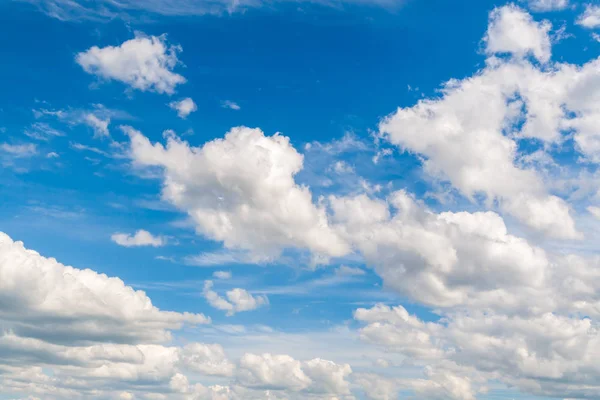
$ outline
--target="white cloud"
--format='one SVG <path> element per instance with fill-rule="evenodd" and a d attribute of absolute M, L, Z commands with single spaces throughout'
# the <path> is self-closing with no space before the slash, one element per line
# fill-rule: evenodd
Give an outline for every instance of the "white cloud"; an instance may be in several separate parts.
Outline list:
<path fill-rule="evenodd" d="M 221 106 L 224 108 L 226 108 L 234 110 L 240 110 L 241 108 L 237 103 L 227 100 L 223 101 L 222 100 Z"/>
<path fill-rule="evenodd" d="M 153 236 L 150 232 L 141 229 L 136 231 L 134 235 L 123 233 L 115 233 L 111 236 L 111 240 L 120 246 L 129 247 L 149 246 L 156 247 L 160 247 L 165 245 L 167 241 L 164 237 L 158 236 Z"/>
<path fill-rule="evenodd" d="M 335 269 L 335 274 L 339 276 L 360 276 L 365 275 L 365 271 L 363 269 L 355 267 L 351 267 L 344 265 L 341 266 Z"/>
<path fill-rule="evenodd" d="M 0 304 L 0 318 L 17 334 L 63 343 L 90 342 L 108 340 L 118 343 L 134 343 L 144 341 L 163 341 L 169 338 L 169 330 L 179 328 L 183 322 L 206 323 L 210 320 L 203 315 L 160 311 L 142 291 L 135 291 L 117 278 L 110 278 L 90 270 L 81 270 L 63 265 L 50 258 L 46 258 L 31 250 L 27 250 L 21 242 L 15 242 L 4 233 L 0 233 L 0 274 L 4 277 L 0 282 L 0 288 L 3 300 Z"/>
<path fill-rule="evenodd" d="M 233 289 L 226 292 L 227 299 L 220 296 L 212 289 L 214 285 L 212 281 L 208 280 L 204 283 L 203 295 L 210 305 L 215 308 L 226 312 L 226 316 L 232 316 L 236 313 L 254 310 L 258 308 L 269 304 L 268 298 L 266 296 L 262 295 L 253 296 L 245 290 L 240 288 Z"/>
<path fill-rule="evenodd" d="M 60 157 L 58 153 L 54 152 L 50 152 L 46 154 L 46 157 L 49 158 L 58 158 Z"/>
<path fill-rule="evenodd" d="M 231 279 L 232 275 L 233 274 L 229 271 L 216 271 L 213 273 L 213 277 L 215 278 L 224 280 Z"/>
<path fill-rule="evenodd" d="M 261 130 L 238 127 L 229 131 L 223 139 L 217 139 L 195 148 L 173 135 L 167 136 L 167 145 L 153 144 L 139 132 L 131 128 L 124 128 L 131 138 L 131 157 L 137 167 L 158 166 L 162 168 L 164 178 L 163 199 L 185 211 L 195 223 L 197 232 L 215 240 L 222 241 L 226 248 L 247 251 L 260 258 L 267 259 L 278 256 L 284 248 L 310 249 L 313 253 L 326 257 L 344 255 L 349 248 L 328 225 L 326 212 L 323 206 L 314 204 L 309 189 L 296 183 L 293 176 L 302 169 L 303 157 L 289 144 L 289 139 L 281 135 L 265 136 Z"/>
<path fill-rule="evenodd" d="M 204 0 L 190 0 L 174 3 L 168 0 L 149 0 L 142 2 L 134 0 L 123 0 L 116 2 L 112 0 L 99 0 L 91 4 L 76 0 L 27 0 L 37 5 L 40 10 L 51 17 L 66 21 L 79 21 L 83 20 L 102 21 L 110 21 L 116 18 L 123 18 L 128 21 L 137 18 L 143 19 L 148 13 L 168 16 L 221 15 L 244 11 L 248 9 L 263 7 L 273 7 L 273 3 L 264 1 L 240 0 L 233 3 L 228 0 L 217 0 L 208 2 Z M 405 0 L 344 0 L 343 3 L 352 5 L 381 7 L 387 9 L 395 9 L 404 4 Z M 320 0 L 316 3 L 328 7 L 336 6 L 328 1 Z M 280 1 L 275 3 L 285 4 Z"/>
<path fill-rule="evenodd" d="M 197 110 L 197 106 L 194 102 L 193 99 L 188 97 L 178 101 L 174 101 L 169 103 L 169 107 L 177 111 L 178 116 L 183 119 L 187 118 L 188 115 Z"/>
<path fill-rule="evenodd" d="M 528 3 L 529 7 L 534 11 L 543 12 L 558 10 L 563 10 L 569 6 L 569 0 L 529 0 Z"/>
<path fill-rule="evenodd" d="M 228 360 L 223 348 L 217 344 L 209 345 L 198 343 L 192 343 L 185 346 L 181 351 L 181 362 L 188 369 L 192 371 L 208 375 L 228 376 L 232 376 L 235 370 L 236 366 Z"/>
<path fill-rule="evenodd" d="M 339 174 L 345 174 L 352 173 L 354 172 L 354 168 L 350 165 L 344 161 L 336 161 L 332 166 L 333 171 Z"/>
<path fill-rule="evenodd" d="M 600 207 L 594 206 L 588 206 L 587 209 L 587 211 L 595 217 L 599 219 L 600 219 Z"/>
<path fill-rule="evenodd" d="M 304 362 L 299 361 L 287 355 L 276 355 L 267 353 L 260 355 L 247 353 L 240 359 L 237 375 L 238 380 L 243 386 L 274 390 L 288 390 L 292 392 L 301 392 L 322 394 L 341 395 L 349 394 L 349 383 L 345 378 L 353 372 L 348 364 L 340 365 L 328 360 L 315 359 Z"/>
<path fill-rule="evenodd" d="M 178 63 L 177 53 L 181 51 L 180 47 L 167 44 L 165 35 L 148 37 L 139 35 L 133 39 L 126 41 L 119 46 L 109 46 L 102 48 L 95 46 L 83 52 L 77 54 L 76 61 L 85 71 L 106 80 L 117 80 L 127 84 L 131 87 L 143 91 L 152 91 L 170 94 L 174 93 L 176 86 L 186 82 L 184 77 L 172 71 Z"/>
<path fill-rule="evenodd" d="M 353 244 L 382 278 L 387 286 L 422 303 L 439 307 L 451 307 L 468 305 L 498 309 L 519 310 L 537 306 L 528 295 L 532 291 L 544 289 L 545 270 L 550 265 L 544 250 L 530 245 L 527 241 L 509 234 L 501 217 L 493 212 L 444 212 L 436 215 L 403 191 L 391 193 L 387 201 L 373 200 L 364 195 L 349 197 L 330 197 L 336 226 L 345 238 Z M 550 304 L 540 299 L 540 306 Z"/>
<path fill-rule="evenodd" d="M 52 128 L 49 124 L 41 122 L 34 122 L 29 128 L 24 131 L 24 134 L 29 137 L 36 140 L 48 141 L 55 137 L 61 137 L 66 135 L 63 132 L 56 129 Z"/>
<path fill-rule="evenodd" d="M 17 158 L 26 158 L 31 157 L 37 154 L 37 146 L 31 143 L 25 144 L 16 144 L 2 143 L 0 146 L 0 151 L 1 151 L 10 155 Z"/>
<path fill-rule="evenodd" d="M 110 122 L 109 118 L 105 119 L 101 119 L 93 113 L 90 113 L 84 116 L 85 123 L 93 129 L 95 138 L 100 137 L 106 137 L 110 136 L 109 129 L 108 131 L 108 126 Z"/>
<path fill-rule="evenodd" d="M 490 19 L 487 33 L 484 39 L 486 47 L 485 49 L 487 54 L 501 53 L 509 53 L 517 57 L 522 57 L 531 54 L 541 62 L 546 62 L 550 59 L 551 53 L 551 44 L 549 34 L 551 27 L 550 23 L 546 22 L 537 23 L 528 13 L 514 5 L 509 5 L 504 7 L 496 8 L 490 15 Z"/>
<path fill-rule="evenodd" d="M 547 72 L 520 58 L 530 51 L 543 61 L 548 60 L 550 48 L 546 49 L 548 26 L 532 21 L 529 15 L 514 6 L 506 6 L 492 12 L 487 38 L 488 52 L 509 51 L 519 57 L 508 59 L 488 58 L 486 67 L 469 78 L 449 81 L 443 86 L 441 98 L 420 100 L 414 107 L 400 108 L 380 124 L 380 132 L 383 137 L 405 150 L 416 153 L 423 157 L 423 168 L 432 176 L 447 181 L 473 202 L 476 196 L 485 195 L 488 207 L 497 201 L 502 210 L 511 214 L 530 227 L 547 235 L 562 238 L 581 238 L 572 217 L 570 208 L 564 200 L 548 193 L 541 176 L 536 170 L 517 164 L 518 140 L 522 138 L 536 138 L 548 143 L 562 143 L 562 131 L 575 129 L 575 141 L 580 151 L 592 159 L 599 148 L 592 122 L 600 112 L 596 108 L 591 88 L 598 74 L 593 71 L 597 61 L 593 61 L 578 70 L 568 65 L 556 64 Z M 573 118 L 566 113 L 565 108 L 577 116 Z M 519 132 L 517 125 L 519 121 L 523 122 Z M 587 95 L 590 101 L 582 100 Z"/>
<path fill-rule="evenodd" d="M 412 382 L 413 389 L 427 398 L 475 399 L 475 394 L 485 381 L 498 379 L 525 392 L 543 396 L 579 398 L 593 397 L 600 388 L 598 382 L 600 371 L 591 367 L 596 357 L 600 335 L 591 320 L 548 313 L 525 317 L 497 315 L 474 311 L 450 315 L 441 323 L 426 323 L 409 314 L 401 307 L 390 308 L 381 304 L 371 309 L 358 309 L 354 317 L 367 325 L 360 331 L 365 339 L 410 357 L 415 362 L 434 366 L 425 369 L 429 380 Z M 425 353 L 417 353 L 407 342 L 408 338 L 421 339 L 420 344 L 429 350 Z"/>
<path fill-rule="evenodd" d="M 584 12 L 578 19 L 576 23 L 586 28 L 592 29 L 600 27 L 600 6 L 589 4 L 587 4 Z"/>

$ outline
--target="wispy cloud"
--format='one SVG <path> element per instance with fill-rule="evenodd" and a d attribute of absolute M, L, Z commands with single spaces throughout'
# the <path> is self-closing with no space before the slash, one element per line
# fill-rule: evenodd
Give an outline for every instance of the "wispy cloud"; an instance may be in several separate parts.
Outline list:
<path fill-rule="evenodd" d="M 99 0 L 92 2 L 81 0 L 20 0 L 35 5 L 41 11 L 51 17 L 65 21 L 81 20 L 108 21 L 120 18 L 128 20 L 133 19 L 147 19 L 148 14 L 168 16 L 217 15 L 239 12 L 252 8 L 273 7 L 273 2 L 262 0 L 180 0 L 176 1 L 166 0 L 122 0 L 118 1 L 110 0 Z M 387 9 L 396 9 L 403 4 L 406 0 L 339 0 L 335 1 L 325 0 L 299 0 L 303 2 L 317 4 L 330 7 L 338 7 L 346 4 L 379 7 Z M 277 0 L 276 3 L 285 4 L 289 0 Z"/>
<path fill-rule="evenodd" d="M 229 100 L 226 100 L 221 102 L 221 106 L 224 108 L 226 108 L 234 110 L 240 110 L 241 108 L 238 104 L 234 102 Z"/>

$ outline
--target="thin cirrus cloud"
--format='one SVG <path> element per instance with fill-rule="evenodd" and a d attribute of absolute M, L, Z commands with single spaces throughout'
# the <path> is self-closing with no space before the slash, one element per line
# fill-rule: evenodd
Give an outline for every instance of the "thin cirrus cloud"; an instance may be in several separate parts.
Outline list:
<path fill-rule="evenodd" d="M 210 1 L 204 0 L 183 0 L 175 2 L 167 0 L 150 0 L 141 2 L 136 0 L 125 0 L 117 2 L 110 0 L 102 0 L 90 3 L 82 0 L 26 0 L 30 3 L 34 4 L 38 9 L 51 17 L 65 21 L 80 20 L 109 21 L 118 18 L 132 18 L 143 13 L 148 13 L 165 16 L 216 15 L 230 14 L 252 8 L 270 7 L 273 3 L 262 0 L 258 1 L 244 0 L 234 2 L 223 0 Z M 347 4 L 352 5 L 379 7 L 386 9 L 396 9 L 404 4 L 407 0 L 343 0 L 335 2 L 320 0 L 316 3 L 329 7 Z M 285 5 L 287 0 L 277 0 L 280 4 Z"/>
<path fill-rule="evenodd" d="M 134 234 L 120 233 L 115 233 L 111 235 L 111 240 L 117 244 L 124 247 L 139 247 L 146 246 L 157 247 L 161 247 L 167 244 L 167 239 L 161 236 L 154 236 L 149 232 L 145 230 L 139 229 Z"/>
<path fill-rule="evenodd" d="M 221 106 L 224 108 L 230 109 L 233 110 L 240 110 L 241 108 L 237 103 L 229 100 L 226 100 L 221 102 Z"/>

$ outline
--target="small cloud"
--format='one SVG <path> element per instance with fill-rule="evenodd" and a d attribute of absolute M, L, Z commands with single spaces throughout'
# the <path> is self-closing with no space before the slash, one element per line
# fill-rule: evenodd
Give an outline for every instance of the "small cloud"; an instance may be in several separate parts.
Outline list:
<path fill-rule="evenodd" d="M 212 274 L 214 278 L 224 280 L 231 279 L 232 275 L 233 274 L 229 271 L 216 271 Z"/>
<path fill-rule="evenodd" d="M 528 4 L 530 9 L 537 12 L 542 12 L 555 11 L 562 10 L 568 7 L 569 3 L 569 0 L 529 0 Z"/>
<path fill-rule="evenodd" d="M 588 4 L 583 14 L 577 19 L 577 24 L 582 26 L 586 28 L 592 29 L 600 27 L 600 6 Z"/>
<path fill-rule="evenodd" d="M 0 146 L 0 151 L 7 153 L 12 156 L 18 158 L 24 158 L 31 157 L 37 154 L 37 146 L 31 143 L 27 144 L 14 145 L 6 143 L 2 143 Z"/>
<path fill-rule="evenodd" d="M 105 137 L 109 137 L 110 135 L 108 128 L 110 122 L 110 118 L 104 119 L 99 118 L 99 117 L 92 113 L 88 113 L 90 114 L 85 115 L 84 119 L 85 123 L 93 129 L 94 133 L 94 138 Z"/>
<path fill-rule="evenodd" d="M 218 293 L 212 290 L 213 286 L 213 281 L 207 280 L 204 285 L 203 295 L 208 302 L 212 307 L 226 312 L 226 316 L 232 316 L 238 312 L 250 311 L 269 304 L 268 298 L 266 296 L 262 295 L 253 296 L 244 289 L 238 288 L 233 289 L 226 292 L 226 298 L 219 296 Z"/>
<path fill-rule="evenodd" d="M 64 133 L 51 127 L 49 124 L 41 122 L 35 122 L 27 129 L 24 132 L 25 135 L 33 139 L 43 141 L 48 141 L 54 137 L 61 137 L 66 135 Z"/>
<path fill-rule="evenodd" d="M 146 36 L 138 33 L 135 38 L 125 41 L 119 46 L 108 46 L 101 48 L 94 46 L 83 52 L 77 53 L 75 60 L 86 72 L 106 81 L 115 80 L 127 84 L 130 88 L 142 91 L 153 91 L 159 93 L 173 94 L 177 85 L 185 83 L 187 79 L 172 71 L 179 62 L 177 54 L 182 50 L 180 46 L 170 45 L 166 42 L 166 35 L 156 36 Z"/>
<path fill-rule="evenodd" d="M 220 251 L 202 253 L 198 255 L 188 256 L 184 259 L 186 264 L 191 265 L 206 267 L 228 264 L 257 264 L 266 262 L 267 260 L 254 257 L 251 253 L 240 251 L 229 251 L 224 250 Z"/>
<path fill-rule="evenodd" d="M 50 152 L 46 154 L 46 158 L 56 158 L 60 157 L 58 153 L 54 152 Z"/>
<path fill-rule="evenodd" d="M 134 235 L 123 233 L 115 233 L 111 236 L 111 240 L 117 244 L 121 246 L 128 247 L 136 247 L 145 246 L 160 247 L 166 245 L 166 238 L 159 236 L 154 236 L 149 232 L 145 230 L 137 230 Z"/>
<path fill-rule="evenodd" d="M 221 102 L 221 106 L 224 108 L 226 108 L 234 110 L 240 110 L 241 108 L 237 103 L 227 100 Z"/>
<path fill-rule="evenodd" d="M 183 99 L 179 101 L 173 101 L 168 104 L 170 108 L 177 111 L 178 116 L 183 119 L 187 118 L 188 115 L 197 110 L 197 106 L 193 100 L 193 99 L 188 97 Z"/>
<path fill-rule="evenodd" d="M 382 368 L 386 368 L 390 367 L 390 363 L 388 360 L 380 358 L 379 358 L 374 362 L 375 366 Z"/>
<path fill-rule="evenodd" d="M 175 259 L 174 258 L 169 256 L 164 256 L 160 255 L 155 257 L 156 260 L 166 261 L 170 262 L 175 263 Z"/>
<path fill-rule="evenodd" d="M 335 269 L 335 275 L 338 276 L 361 276 L 366 274 L 366 273 L 363 269 L 355 267 L 351 267 L 343 265 Z"/>
<path fill-rule="evenodd" d="M 110 154 L 98 148 L 82 144 L 80 143 L 72 142 L 69 144 L 72 149 L 80 151 L 89 151 L 106 157 L 110 157 Z"/>
<path fill-rule="evenodd" d="M 595 217 L 595 218 L 600 219 L 600 207 L 593 206 L 589 206 L 588 208 L 587 206 L 587 211 Z"/>
<path fill-rule="evenodd" d="M 336 161 L 332 166 L 333 171 L 339 174 L 345 174 L 352 173 L 354 172 L 354 168 L 344 161 Z"/>

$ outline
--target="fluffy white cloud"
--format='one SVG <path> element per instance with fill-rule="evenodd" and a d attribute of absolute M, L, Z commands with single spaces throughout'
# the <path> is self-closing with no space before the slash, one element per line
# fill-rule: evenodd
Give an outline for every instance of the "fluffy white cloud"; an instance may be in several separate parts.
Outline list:
<path fill-rule="evenodd" d="M 498 379 L 533 394 L 557 397 L 586 398 L 595 396 L 600 388 L 597 383 L 600 375 L 600 370 L 594 366 L 600 335 L 596 325 L 589 319 L 544 313 L 534 317 L 525 317 L 488 314 L 474 311 L 449 315 L 441 323 L 425 323 L 410 315 L 401 307 L 390 308 L 381 304 L 371 309 L 360 309 L 355 312 L 355 317 L 367 325 L 360 331 L 364 338 L 405 355 L 420 363 L 436 363 L 432 354 L 437 354 L 439 367 L 426 369 L 429 380 L 411 383 L 414 389 L 428 398 L 442 398 L 473 399 L 481 383 L 487 380 Z M 415 352 L 410 346 L 405 346 L 408 337 L 421 338 L 430 351 L 424 353 Z"/>
<path fill-rule="evenodd" d="M 353 372 L 348 364 L 341 365 L 327 360 L 317 359 L 301 362 L 287 355 L 275 355 L 266 353 L 261 355 L 247 353 L 240 359 L 237 380 L 246 387 L 276 390 L 287 390 L 293 392 L 301 392 L 323 394 L 342 395 L 349 394 L 349 383 L 345 378 Z"/>
<path fill-rule="evenodd" d="M 156 247 L 160 247 L 165 245 L 167 241 L 164 237 L 158 236 L 154 236 L 149 232 L 145 230 L 141 229 L 136 231 L 133 235 L 125 233 L 115 233 L 111 235 L 111 240 L 120 246 L 129 247 L 149 246 Z"/>
<path fill-rule="evenodd" d="M 5 329 L 9 328 L 18 335 L 43 339 L 51 342 L 70 343 L 83 343 L 101 341 L 121 343 L 155 342 L 169 340 L 171 329 L 177 329 L 184 323 L 204 324 L 211 320 L 201 314 L 178 313 L 162 311 L 155 307 L 144 292 L 134 290 L 117 278 L 111 278 L 90 270 L 82 270 L 63 265 L 51 258 L 46 258 L 24 247 L 22 242 L 14 241 L 4 233 L 0 233 L 0 299 L 0 318 L 4 323 Z"/>
<path fill-rule="evenodd" d="M 226 311 L 227 316 L 231 316 L 238 312 L 252 311 L 258 308 L 269 304 L 268 298 L 265 295 L 253 296 L 245 290 L 240 288 L 233 289 L 226 292 L 226 299 L 218 295 L 218 293 L 213 290 L 213 281 L 207 280 L 204 285 L 203 294 L 204 296 L 211 306 L 220 310 Z"/>
<path fill-rule="evenodd" d="M 196 225 L 198 232 L 214 240 L 222 241 L 227 248 L 246 250 L 266 259 L 277 256 L 286 248 L 310 249 L 313 253 L 327 257 L 345 255 L 349 249 L 346 243 L 329 227 L 325 207 L 313 203 L 311 193 L 307 187 L 296 184 L 293 176 L 302 169 L 303 157 L 289 144 L 289 139 L 278 134 L 268 137 L 261 130 L 240 127 L 232 129 L 223 139 L 217 139 L 195 148 L 173 135 L 167 135 L 166 147 L 159 143 L 153 144 L 139 132 L 131 128 L 124 128 L 131 138 L 131 158 L 138 167 L 160 167 L 163 172 L 163 199 L 187 212 Z"/>
<path fill-rule="evenodd" d="M 528 5 L 532 10 L 541 12 L 559 10 L 563 10 L 569 6 L 569 0 L 529 0 Z"/>
<path fill-rule="evenodd" d="M 534 21 L 532 17 L 526 12 L 514 5 L 508 5 L 494 10 L 490 15 L 489 27 L 485 39 L 485 49 L 487 54 L 502 53 L 509 53 L 517 57 L 522 57 L 531 54 L 541 62 L 546 62 L 550 59 L 551 53 L 551 46 L 549 34 L 551 26 L 548 22 L 539 23 Z"/>
<path fill-rule="evenodd" d="M 170 94 L 174 93 L 176 85 L 186 82 L 185 78 L 172 71 L 178 62 L 177 53 L 181 51 L 180 47 L 167 44 L 165 35 L 148 37 L 139 35 L 133 39 L 126 41 L 119 46 L 109 46 L 101 48 L 94 46 L 84 52 L 78 53 L 75 60 L 86 72 L 107 80 L 117 80 L 127 84 L 131 87 L 143 91 L 152 91 Z"/>
<path fill-rule="evenodd" d="M 390 196 L 387 203 L 381 200 L 373 200 L 364 195 L 352 197 L 330 197 L 336 226 L 344 237 L 355 246 L 383 279 L 386 285 L 425 304 L 444 307 L 475 304 L 481 307 L 520 308 L 524 302 L 534 306 L 526 295 L 529 290 L 542 290 L 548 261 L 544 250 L 532 246 L 524 240 L 509 234 L 501 217 L 493 212 L 433 213 L 404 191 L 397 191 Z"/>
<path fill-rule="evenodd" d="M 583 27 L 592 29 L 600 26 L 600 6 L 595 5 L 591 4 L 587 4 L 584 13 L 578 18 L 577 23 Z"/>
<path fill-rule="evenodd" d="M 232 376 L 235 370 L 235 365 L 228 360 L 223 348 L 217 344 L 209 345 L 197 343 L 187 344 L 180 352 L 181 356 L 181 362 L 190 370 L 208 375 Z"/>
<path fill-rule="evenodd" d="M 197 106 L 193 100 L 193 99 L 188 97 L 183 99 L 179 101 L 174 101 L 169 103 L 169 107 L 177 111 L 178 116 L 183 119 L 187 118 L 188 115 L 197 110 Z"/>
<path fill-rule="evenodd" d="M 514 6 L 507 6 L 492 11 L 486 42 L 488 53 L 509 52 L 516 56 L 510 59 L 488 58 L 486 67 L 470 78 L 448 81 L 443 88 L 441 98 L 420 100 L 414 107 L 401 108 L 380 123 L 380 133 L 384 138 L 406 150 L 423 156 L 423 167 L 431 176 L 450 181 L 456 189 L 473 201 L 478 195 L 485 194 L 488 205 L 498 200 L 501 209 L 513 215 L 530 227 L 551 236 L 562 238 L 580 238 L 567 203 L 562 199 L 547 193 L 542 177 L 534 169 L 521 166 L 517 161 L 518 140 L 522 138 L 535 138 L 550 143 L 559 143 L 563 141 L 562 131 L 574 129 L 576 145 L 592 160 L 600 147 L 592 126 L 598 115 L 595 86 L 597 78 L 596 60 L 579 69 L 565 64 L 556 64 L 548 70 L 543 70 L 520 58 L 530 52 L 543 61 L 548 61 L 550 54 L 548 33 L 549 25 L 534 22 L 528 14 Z M 522 119 L 523 123 L 519 132 L 516 124 Z"/>

